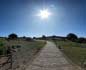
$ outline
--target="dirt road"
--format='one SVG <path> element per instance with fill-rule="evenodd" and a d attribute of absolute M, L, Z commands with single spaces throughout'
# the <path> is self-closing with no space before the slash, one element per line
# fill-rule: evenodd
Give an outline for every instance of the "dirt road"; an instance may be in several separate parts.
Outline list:
<path fill-rule="evenodd" d="M 69 62 L 68 61 L 63 55 L 61 51 L 57 48 L 55 44 L 51 42 L 47 42 L 46 46 L 42 49 L 36 57 L 32 62 L 27 68 L 26 70 L 79 70 L 75 68 L 77 67 L 74 66 Z"/>

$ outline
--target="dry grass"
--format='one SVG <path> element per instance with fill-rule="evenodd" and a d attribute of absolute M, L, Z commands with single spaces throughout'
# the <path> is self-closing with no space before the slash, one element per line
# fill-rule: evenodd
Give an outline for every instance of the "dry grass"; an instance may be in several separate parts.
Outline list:
<path fill-rule="evenodd" d="M 14 55 L 12 55 L 13 65 L 13 69 L 15 70 L 18 69 L 16 70 L 21 70 L 25 68 L 25 66 L 27 66 L 29 64 L 30 60 L 34 58 L 34 54 L 35 56 L 41 48 L 45 46 L 44 45 L 47 43 L 44 41 L 31 41 L 17 40 L 11 40 L 9 41 L 3 40 L 4 45 L 3 48 L 5 46 L 6 49 L 8 46 L 15 46 L 16 47 L 18 45 L 22 46 L 20 48 L 16 48 L 16 52 L 11 53 Z M 5 67 L 6 69 L 5 65 L 3 69 L 4 70 Z"/>
<path fill-rule="evenodd" d="M 82 65 L 80 64 L 84 61 L 86 61 L 86 48 L 82 48 L 85 47 L 86 47 L 86 44 L 82 44 L 69 41 L 58 41 L 56 42 L 58 46 L 59 44 L 63 49 L 64 51 L 63 52 L 75 63 L 79 65 Z"/>

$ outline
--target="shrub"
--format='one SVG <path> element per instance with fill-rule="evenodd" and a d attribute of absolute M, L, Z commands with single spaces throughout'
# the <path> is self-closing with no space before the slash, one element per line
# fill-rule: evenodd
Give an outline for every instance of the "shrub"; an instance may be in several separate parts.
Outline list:
<path fill-rule="evenodd" d="M 54 38 L 54 39 L 58 37 L 54 35 L 51 37 Z"/>
<path fill-rule="evenodd" d="M 21 48 L 21 45 L 17 45 L 16 48 Z"/>
<path fill-rule="evenodd" d="M 80 43 L 86 43 L 86 39 L 84 38 L 78 38 L 77 42 Z"/>
<path fill-rule="evenodd" d="M 46 39 L 46 36 L 44 35 L 43 34 L 42 39 Z"/>
<path fill-rule="evenodd" d="M 19 37 L 15 34 L 13 33 L 9 35 L 8 38 L 11 39 L 17 39 Z"/>
<path fill-rule="evenodd" d="M 0 54 L 1 56 L 4 52 L 5 48 L 3 47 L 4 45 L 1 41 L 0 43 Z"/>
<path fill-rule="evenodd" d="M 27 40 L 25 41 L 33 41 L 33 39 L 29 37 L 25 39 Z"/>
<path fill-rule="evenodd" d="M 73 34 L 74 33 L 70 33 L 67 35 L 67 39 L 75 42 L 75 40 L 76 42 L 78 38 L 77 35 Z"/>
<path fill-rule="evenodd" d="M 33 37 L 33 39 L 36 39 L 36 37 Z"/>

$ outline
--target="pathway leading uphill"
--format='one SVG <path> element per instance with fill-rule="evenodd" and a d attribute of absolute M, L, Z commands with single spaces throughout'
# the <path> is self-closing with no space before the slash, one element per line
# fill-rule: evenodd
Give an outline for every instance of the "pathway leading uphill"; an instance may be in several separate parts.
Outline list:
<path fill-rule="evenodd" d="M 33 61 L 27 68 L 26 70 L 79 70 L 75 68 L 77 67 L 74 66 L 66 60 L 66 59 L 63 55 L 55 45 L 55 44 L 51 42 L 47 42 L 46 46 L 42 49 Z"/>

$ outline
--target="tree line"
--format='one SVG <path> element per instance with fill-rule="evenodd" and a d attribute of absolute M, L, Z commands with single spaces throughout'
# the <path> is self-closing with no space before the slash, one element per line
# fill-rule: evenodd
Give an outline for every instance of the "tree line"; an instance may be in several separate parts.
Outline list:
<path fill-rule="evenodd" d="M 86 38 L 82 37 L 78 37 L 76 34 L 70 33 L 69 33 L 66 38 L 71 41 L 81 43 L 86 43 Z"/>
<path fill-rule="evenodd" d="M 69 35 L 68 33 L 66 37 L 60 37 L 58 38 L 62 38 L 75 42 L 82 43 L 86 43 L 86 38 L 82 37 L 78 37 L 77 35 L 73 33 L 69 33 Z M 14 33 L 8 35 L 8 39 L 17 39 L 18 37 L 18 35 Z M 29 40 L 27 41 L 32 40 L 32 38 L 30 37 L 25 37 L 26 36 L 22 37 L 24 39 Z M 47 37 L 44 35 L 40 38 L 43 39 L 50 38 L 48 37 Z M 54 36 L 56 35 L 52 36 L 49 37 L 53 38 L 57 38 L 59 36 Z M 37 38 L 35 37 L 33 37 L 33 39 L 35 39 Z"/>

